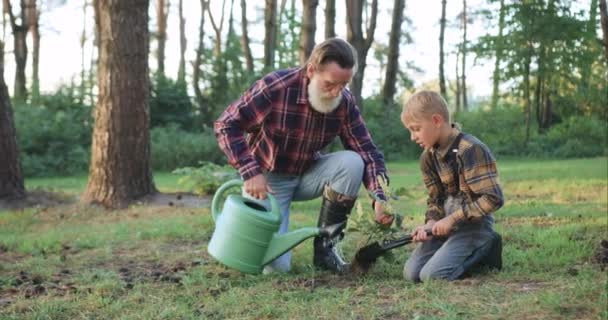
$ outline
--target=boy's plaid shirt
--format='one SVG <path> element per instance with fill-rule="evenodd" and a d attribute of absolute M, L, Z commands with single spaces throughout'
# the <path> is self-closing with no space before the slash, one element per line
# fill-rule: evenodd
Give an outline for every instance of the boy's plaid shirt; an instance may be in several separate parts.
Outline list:
<path fill-rule="evenodd" d="M 458 130 L 454 129 L 446 145 L 436 149 L 425 150 L 421 156 L 420 164 L 424 182 L 429 192 L 429 196 L 427 201 L 428 207 L 426 214 L 426 220 L 431 219 L 437 221 L 445 216 L 443 204 L 448 195 L 460 195 L 463 202 L 461 208 L 452 214 L 458 220 L 479 218 L 497 211 L 504 204 L 503 194 L 499 183 L 496 162 L 488 147 L 472 135 L 464 134 L 459 144 L 456 156 L 459 170 L 459 185 L 457 187 L 452 165 L 448 161 L 448 152 L 454 152 L 450 148 L 458 134 Z"/>
<path fill-rule="evenodd" d="M 265 171 L 288 174 L 301 175 L 320 155 L 320 151 L 339 136 L 345 148 L 357 152 L 362 158 L 365 164 L 365 172 L 362 180 L 367 189 L 381 199 L 386 199 L 377 179 L 378 175 L 387 176 L 383 156 L 374 144 L 356 105 L 354 97 L 347 89 L 342 89 L 342 99 L 339 106 L 332 113 L 325 114 L 314 111 L 309 105 L 307 91 L 308 82 L 304 68 L 293 68 L 270 73 L 256 82 L 237 100 L 229 105 L 213 126 L 220 147 L 227 156 L 229 163 L 237 169 L 244 181 Z"/>

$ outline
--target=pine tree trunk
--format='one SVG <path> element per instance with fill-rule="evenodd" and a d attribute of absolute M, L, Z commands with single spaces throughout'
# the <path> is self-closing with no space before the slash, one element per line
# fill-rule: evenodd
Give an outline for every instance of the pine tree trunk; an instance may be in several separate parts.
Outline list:
<path fill-rule="evenodd" d="M 528 52 L 524 66 L 524 104 L 525 126 L 525 132 L 524 145 L 528 144 L 530 133 L 531 108 L 530 89 L 530 72 L 532 57 L 532 47 L 528 47 Z"/>
<path fill-rule="evenodd" d="M 87 203 L 97 203 L 109 208 L 124 208 L 132 201 L 143 196 L 156 192 L 152 176 L 150 161 L 149 111 L 148 102 L 150 84 L 148 62 L 149 43 L 148 26 L 148 10 L 149 0 L 118 1 L 114 0 L 97 0 L 96 11 L 100 40 L 100 51 L 98 73 L 99 96 L 94 115 L 95 121 L 92 143 L 92 152 L 88 184 L 81 201 Z"/>
<path fill-rule="evenodd" d="M 246 4 L 245 0 L 240 0 L 241 10 L 241 23 L 242 31 L 241 40 L 241 44 L 243 48 L 243 53 L 245 57 L 246 69 L 250 76 L 254 72 L 254 68 L 253 59 L 250 47 L 250 42 L 248 34 L 248 24 L 247 17 Z"/>
<path fill-rule="evenodd" d="M 608 61 L 608 12 L 606 0 L 600 0 L 600 16 L 603 34 L 603 39 L 604 51 L 607 63 Z"/>
<path fill-rule="evenodd" d="M 460 50 L 457 50 L 456 59 L 456 71 L 456 89 L 455 96 L 456 100 L 455 107 L 455 113 L 457 113 L 461 111 L 461 90 L 460 71 L 459 67 L 460 55 Z"/>
<path fill-rule="evenodd" d="M 3 0 L 5 13 L 9 15 L 14 44 L 14 53 L 16 66 L 15 73 L 14 92 L 13 99 L 20 102 L 25 102 L 27 99 L 26 74 L 25 72 L 28 52 L 26 38 L 28 30 L 27 5 L 25 1 L 20 2 L 21 7 L 20 22 L 22 24 L 17 24 L 15 15 L 13 13 L 10 0 Z"/>
<path fill-rule="evenodd" d="M 496 47 L 496 54 L 493 75 L 493 87 L 491 105 L 492 110 L 496 110 L 498 103 L 499 92 L 500 76 L 500 64 L 502 59 L 503 53 L 503 46 L 504 40 L 503 38 L 505 14 L 506 9 L 504 4 L 504 0 L 500 0 L 499 25 L 498 27 L 499 29 L 498 37 Z"/>
<path fill-rule="evenodd" d="M 178 6 L 179 16 L 180 45 L 180 56 L 178 72 L 177 79 L 178 82 L 184 84 L 186 83 L 186 70 L 185 53 L 187 49 L 187 40 L 185 34 L 185 26 L 186 22 L 183 11 L 183 0 L 179 0 Z"/>
<path fill-rule="evenodd" d="M 157 14 L 157 32 L 156 36 L 157 40 L 157 73 L 161 75 L 165 75 L 165 50 L 167 35 L 167 22 L 168 16 L 169 0 L 157 0 L 156 12 Z"/>
<path fill-rule="evenodd" d="M 29 27 L 32 37 L 32 82 L 31 93 L 32 103 L 37 104 L 40 99 L 39 65 L 40 47 L 39 19 L 40 13 L 37 8 L 37 0 L 29 0 L 28 9 Z"/>
<path fill-rule="evenodd" d="M 347 19 L 347 40 L 356 50 L 358 58 L 358 68 L 349 87 L 356 99 L 359 109 L 363 110 L 362 91 L 362 85 L 366 63 L 366 59 L 368 51 L 374 39 L 374 34 L 376 27 L 376 23 L 378 7 L 378 0 L 373 0 L 371 6 L 372 7 L 369 24 L 366 31 L 366 37 L 363 36 L 363 1 L 346 1 Z"/>
<path fill-rule="evenodd" d="M 206 8 L 208 4 L 208 0 L 200 0 L 201 8 L 201 12 L 199 26 L 198 45 L 194 62 L 193 63 L 193 71 L 192 78 L 193 88 L 195 95 L 196 102 L 199 109 L 201 118 L 203 122 L 208 121 L 208 110 L 207 105 L 200 87 L 202 58 L 204 49 L 204 32 L 205 16 Z"/>
<path fill-rule="evenodd" d="M 467 45 L 467 7 L 466 0 L 463 0 L 463 32 L 462 55 L 462 69 L 461 78 L 462 84 L 461 89 L 462 91 L 463 111 L 468 111 L 468 99 L 467 95 L 466 72 L 466 67 Z"/>
<path fill-rule="evenodd" d="M 440 92 L 443 97 L 448 100 L 447 92 L 445 75 L 444 68 L 444 55 L 445 57 L 444 48 L 444 38 L 446 22 L 446 4 L 447 0 L 442 0 L 442 11 L 440 23 L 440 35 L 439 39 L 440 45 L 439 70 L 439 78 Z"/>
<path fill-rule="evenodd" d="M 86 29 L 87 23 L 87 8 L 88 4 L 86 0 L 85 0 L 82 6 L 83 10 L 82 32 L 80 40 L 81 58 L 80 86 L 79 99 L 79 103 L 83 104 L 86 94 L 86 81 L 87 83 L 86 74 L 86 68 L 85 55 L 86 57 L 85 47 L 87 38 L 86 37 L 87 33 Z"/>
<path fill-rule="evenodd" d="M 316 22 L 316 11 L 318 4 L 318 0 L 303 0 L 303 9 L 302 26 L 300 36 L 299 53 L 299 57 L 300 65 L 304 65 L 307 61 L 309 56 L 312 51 L 315 44 Z"/>
<path fill-rule="evenodd" d="M 265 0 L 265 27 L 264 50 L 264 68 L 267 70 L 274 68 L 276 46 L 277 24 L 277 0 Z"/>
<path fill-rule="evenodd" d="M 403 18 L 403 12 L 405 8 L 405 0 L 394 0 L 393 14 L 389 42 L 389 51 L 384 84 L 382 92 L 383 102 L 387 105 L 392 104 L 396 89 L 396 76 L 399 69 L 399 53 L 401 29 Z"/>
<path fill-rule="evenodd" d="M 325 39 L 327 39 L 332 38 L 336 36 L 335 29 L 335 21 L 336 7 L 335 0 L 326 0 L 325 15 Z"/>
<path fill-rule="evenodd" d="M 15 129 L 11 103 L 7 87 L 4 80 L 4 43 L 0 41 L 0 138 L 0 199 L 7 200 L 11 200 L 24 198 L 26 194 L 19 156 L 19 151 L 17 141 L 16 129 Z"/>

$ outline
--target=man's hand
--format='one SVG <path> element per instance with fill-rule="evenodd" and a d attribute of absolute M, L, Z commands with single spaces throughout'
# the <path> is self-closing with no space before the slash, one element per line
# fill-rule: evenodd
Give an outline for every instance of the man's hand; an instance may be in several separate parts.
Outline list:
<path fill-rule="evenodd" d="M 429 240 L 431 237 L 427 234 L 426 230 L 431 230 L 436 223 L 436 221 L 434 220 L 430 220 L 424 225 L 423 225 L 416 227 L 412 233 L 413 241 L 416 242 L 421 242 Z"/>
<path fill-rule="evenodd" d="M 386 226 L 390 226 L 393 221 L 394 217 L 393 215 L 387 214 L 386 215 L 384 207 L 380 201 L 375 201 L 374 203 L 375 217 L 375 221 L 380 224 Z"/>
<path fill-rule="evenodd" d="M 449 215 L 440 220 L 436 223 L 434 225 L 432 229 L 433 236 L 434 235 L 439 236 L 447 236 L 456 222 L 456 220 L 453 216 Z"/>
<path fill-rule="evenodd" d="M 263 174 L 259 174 L 249 179 L 244 182 L 244 189 L 246 193 L 257 199 L 261 200 L 266 199 L 266 192 L 272 191 L 268 185 L 266 178 Z"/>

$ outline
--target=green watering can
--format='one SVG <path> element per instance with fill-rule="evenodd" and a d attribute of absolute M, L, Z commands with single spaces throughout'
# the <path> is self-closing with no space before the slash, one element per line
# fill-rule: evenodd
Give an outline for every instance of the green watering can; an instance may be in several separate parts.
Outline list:
<path fill-rule="evenodd" d="M 226 190 L 234 186 L 243 186 L 243 180 L 231 180 L 222 185 L 217 191 L 212 201 L 212 215 L 216 225 L 214 232 L 208 247 L 208 253 L 224 265 L 247 273 L 256 274 L 261 273 L 264 266 L 310 237 L 318 236 L 327 237 L 335 237 L 340 231 L 341 223 L 322 228 L 312 227 L 303 228 L 279 235 L 278 231 L 281 223 L 281 215 L 277 201 L 271 194 L 267 194 L 271 204 L 271 211 L 267 210 L 262 206 L 240 195 L 232 194 L 228 195 L 224 203 L 223 210 L 219 211 L 220 199 Z"/>

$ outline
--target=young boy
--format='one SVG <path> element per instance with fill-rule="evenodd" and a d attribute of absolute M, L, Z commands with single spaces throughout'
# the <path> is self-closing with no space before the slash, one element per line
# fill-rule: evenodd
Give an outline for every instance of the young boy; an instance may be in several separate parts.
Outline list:
<path fill-rule="evenodd" d="M 495 160 L 488 147 L 472 135 L 462 133 L 457 125 L 452 125 L 446 101 L 437 92 L 422 91 L 415 94 L 405 103 L 401 117 L 403 124 L 410 132 L 412 140 L 425 149 L 420 158 L 420 165 L 425 185 L 428 190 L 427 208 L 425 218 L 425 224 L 417 227 L 412 233 L 415 242 L 421 242 L 404 265 L 404 278 L 414 281 L 425 281 L 431 279 L 441 279 L 452 280 L 459 279 L 473 267 L 483 265 L 498 269 L 502 267 L 502 247 L 500 235 L 493 231 L 494 220 L 492 214 L 503 205 L 503 195 L 499 183 Z M 427 230 L 433 232 L 429 236 Z"/>

